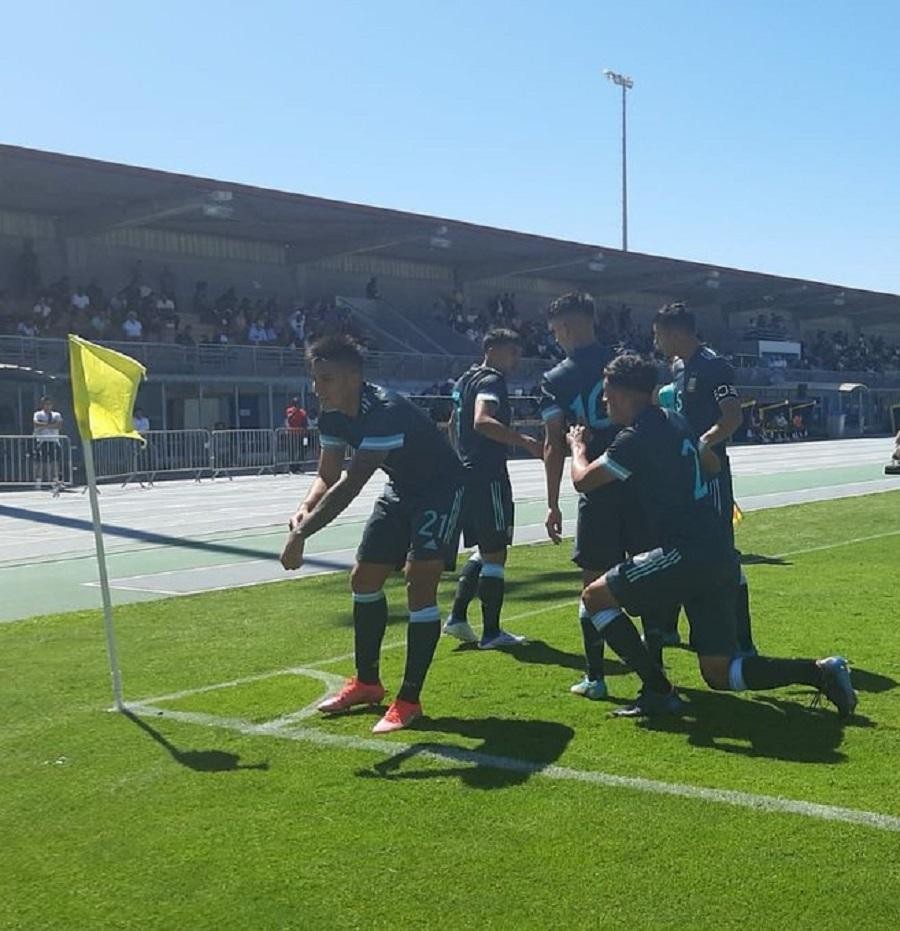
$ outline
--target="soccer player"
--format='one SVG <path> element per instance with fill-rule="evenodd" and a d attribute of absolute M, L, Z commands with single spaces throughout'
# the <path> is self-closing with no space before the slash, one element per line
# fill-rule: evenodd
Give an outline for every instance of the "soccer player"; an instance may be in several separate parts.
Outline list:
<path fill-rule="evenodd" d="M 554 300 L 548 310 L 548 325 L 567 357 L 543 376 L 541 414 L 545 429 L 544 457 L 548 510 L 546 525 L 548 535 L 555 544 L 561 542 L 562 518 L 559 503 L 559 492 L 566 454 L 566 426 L 577 423 L 589 428 L 587 452 L 590 461 L 599 458 L 620 428 L 609 420 L 603 398 L 604 386 L 603 370 L 614 356 L 614 350 L 597 343 L 594 327 L 594 302 L 590 295 L 573 291 Z M 620 485 L 611 485 L 580 495 L 573 561 L 582 569 L 582 583 L 586 586 L 624 558 L 626 552 L 642 552 L 651 546 L 650 528 L 630 489 Z M 606 698 L 607 689 L 603 673 L 604 642 L 602 634 L 595 629 L 590 616 L 582 604 L 579 615 L 586 660 L 586 675 L 569 691 L 593 700 Z M 643 619 L 648 629 L 660 626 L 649 619 Z"/>
<path fill-rule="evenodd" d="M 700 341 L 697 335 L 694 315 L 680 302 L 664 306 L 657 313 L 653 323 L 656 346 L 672 361 L 674 382 L 660 389 L 660 404 L 669 403 L 685 417 L 697 437 L 701 448 L 711 447 L 717 454 L 722 466 L 718 475 L 710 481 L 710 493 L 732 547 L 734 543 L 733 523 L 734 503 L 733 485 L 727 450 L 728 441 L 743 423 L 743 412 L 734 381 L 734 371 L 729 363 Z M 740 570 L 737 609 L 737 636 L 740 653 L 750 655 L 756 653 L 752 635 L 749 593 L 746 575 Z M 660 635 L 663 642 L 677 642 L 678 607 L 673 607 Z"/>
<path fill-rule="evenodd" d="M 379 655 L 389 613 L 382 587 L 391 573 L 405 566 L 409 614 L 406 664 L 401 689 L 373 732 L 383 733 L 403 728 L 421 715 L 420 692 L 441 633 L 441 617 L 437 604 L 437 585 L 446 564 L 455 562 L 464 487 L 464 471 L 456 454 L 428 415 L 400 394 L 363 381 L 363 353 L 347 336 L 328 336 L 309 347 L 308 358 L 322 411 L 319 421 L 321 450 L 317 476 L 304 500 L 290 520 L 290 532 L 280 560 L 286 570 L 302 566 L 304 542 L 338 516 L 360 492 L 378 467 L 390 478 L 365 527 L 351 576 L 356 673 L 337 694 L 318 707 L 324 713 L 342 712 L 354 706 L 379 704 L 386 693 L 379 676 Z M 347 472 L 341 475 L 346 446 L 354 450 Z"/>
<path fill-rule="evenodd" d="M 610 418 L 624 427 L 603 455 L 591 461 L 583 428 L 573 428 L 569 435 L 572 452 L 572 479 L 578 491 L 589 492 L 615 484 L 631 484 L 656 524 L 662 545 L 650 551 L 632 555 L 586 587 L 581 598 L 596 627 L 604 632 L 609 644 L 641 675 L 643 686 L 637 702 L 623 713 L 636 715 L 678 711 L 678 701 L 660 668 L 642 645 L 635 628 L 622 611 L 643 615 L 660 603 L 676 601 L 685 606 L 702 677 L 713 690 L 766 690 L 799 683 L 817 688 L 836 705 L 842 717 L 850 716 L 857 704 L 846 659 L 835 656 L 824 659 L 777 659 L 739 653 L 737 646 L 734 609 L 737 560 L 726 526 L 718 514 L 707 475 L 719 469 L 718 458 L 709 446 L 699 446 L 685 417 L 652 404 L 658 377 L 654 361 L 627 352 L 611 362 L 605 370 L 605 392 Z"/>
<path fill-rule="evenodd" d="M 514 506 L 506 456 L 510 447 L 522 448 L 536 458 L 542 458 L 543 446 L 538 440 L 513 430 L 510 426 L 512 416 L 506 379 L 516 368 L 521 358 L 521 341 L 517 332 L 495 327 L 483 337 L 484 360 L 472 366 L 456 383 L 453 390 L 454 412 L 451 422 L 451 432 L 467 473 L 463 523 L 465 547 L 478 547 L 462 571 L 451 613 L 444 628 L 444 633 L 466 642 L 479 641 L 467 618 L 468 605 L 477 593 L 482 605 L 483 632 L 478 644 L 482 650 L 523 643 L 525 638 L 500 629 L 500 616 L 504 598 L 507 549 L 512 542 L 514 523 Z"/>

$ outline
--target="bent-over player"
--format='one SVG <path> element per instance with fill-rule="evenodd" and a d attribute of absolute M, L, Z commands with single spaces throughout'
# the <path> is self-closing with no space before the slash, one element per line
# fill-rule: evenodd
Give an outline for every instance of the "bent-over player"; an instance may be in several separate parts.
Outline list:
<path fill-rule="evenodd" d="M 455 452 L 426 413 L 400 394 L 363 381 L 363 353 L 348 336 L 328 336 L 312 345 L 307 353 L 322 412 L 319 421 L 321 448 L 318 473 L 309 492 L 290 521 L 290 532 L 280 560 L 288 571 L 302 566 L 304 541 L 335 519 L 359 493 L 379 467 L 390 478 L 366 525 L 351 575 L 356 673 L 335 696 L 318 706 L 325 713 L 342 712 L 356 705 L 380 703 L 386 693 L 379 676 L 380 649 L 389 614 L 382 586 L 395 570 L 405 567 L 409 614 L 405 673 L 397 696 L 373 730 L 382 733 L 405 727 L 421 714 L 420 693 L 440 635 L 441 617 L 437 604 L 437 588 L 442 571 L 455 561 L 464 488 L 463 468 Z M 341 473 L 347 446 L 355 450 L 346 474 Z"/>

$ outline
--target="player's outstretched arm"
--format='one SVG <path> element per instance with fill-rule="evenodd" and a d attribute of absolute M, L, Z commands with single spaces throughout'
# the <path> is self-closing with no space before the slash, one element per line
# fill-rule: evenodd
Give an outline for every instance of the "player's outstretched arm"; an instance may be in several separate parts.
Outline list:
<path fill-rule="evenodd" d="M 387 456 L 387 452 L 366 450 L 356 452 L 346 473 L 342 476 L 324 492 L 316 503 L 290 532 L 281 557 L 283 567 L 288 570 L 300 568 L 305 540 L 326 526 L 340 514 L 356 497 Z"/>
<path fill-rule="evenodd" d="M 289 529 L 293 530 L 314 508 L 325 494 L 341 477 L 345 447 L 322 447 L 320 453 L 317 474 L 308 492 L 289 522 Z"/>
<path fill-rule="evenodd" d="M 504 424 L 494 416 L 495 401 L 476 400 L 474 416 L 474 427 L 475 431 L 493 441 L 524 449 L 535 458 L 543 458 L 543 444 L 531 437 L 520 433 Z"/>

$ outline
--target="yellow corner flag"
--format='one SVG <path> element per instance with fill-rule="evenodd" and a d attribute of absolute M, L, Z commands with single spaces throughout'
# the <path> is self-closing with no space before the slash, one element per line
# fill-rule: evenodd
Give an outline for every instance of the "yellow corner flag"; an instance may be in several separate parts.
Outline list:
<path fill-rule="evenodd" d="M 145 442 L 133 425 L 133 408 L 138 388 L 146 370 L 143 365 L 128 356 L 70 334 L 68 339 L 73 402 L 78 429 L 83 442 L 83 457 L 93 525 L 108 655 L 116 710 L 126 711 L 113 620 L 112 603 L 106 563 L 92 446 L 92 440 L 114 437 L 125 437 Z"/>
<path fill-rule="evenodd" d="M 146 372 L 145 367 L 130 357 L 111 349 L 94 344 L 75 335 L 69 335 L 69 354 L 74 410 L 79 432 L 83 440 L 93 440 L 110 437 L 128 437 L 145 442 L 133 425 L 133 407 L 139 385 Z"/>

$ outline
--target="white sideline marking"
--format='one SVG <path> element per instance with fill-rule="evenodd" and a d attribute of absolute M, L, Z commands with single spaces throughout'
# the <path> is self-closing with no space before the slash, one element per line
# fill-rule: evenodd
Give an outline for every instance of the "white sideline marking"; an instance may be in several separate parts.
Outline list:
<path fill-rule="evenodd" d="M 549 779 L 579 782 L 646 793 L 699 800 L 770 813 L 794 814 L 826 821 L 848 823 L 881 830 L 900 833 L 900 817 L 864 810 L 851 809 L 774 796 L 770 796 L 591 771 L 581 770 L 490 754 L 432 742 L 411 744 L 382 739 L 332 734 L 317 729 L 290 726 L 314 714 L 320 698 L 296 712 L 262 724 L 255 724 L 236 718 L 224 718 L 202 713 L 162 709 L 147 702 L 127 703 L 128 710 L 140 716 L 163 717 L 191 724 L 228 729 L 249 736 L 265 736 L 311 743 L 321 746 L 386 754 L 390 757 L 400 754 L 415 755 L 432 760 L 456 762 L 538 776 Z M 326 683 L 328 695 L 341 683 L 341 678 L 312 668 L 295 667 L 290 673 L 310 676 Z M 226 687 L 222 684 L 193 692 Z M 257 676 L 243 681 L 253 681 L 266 676 Z"/>
<path fill-rule="evenodd" d="M 774 556 L 775 559 L 821 551 L 864 542 L 900 535 L 900 529 L 892 531 L 889 531 L 871 535 L 849 539 L 844 541 L 820 545 L 797 550 L 791 551 Z"/>

